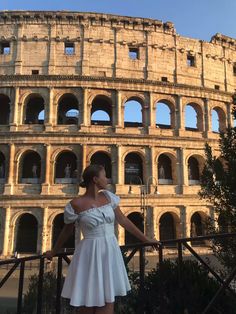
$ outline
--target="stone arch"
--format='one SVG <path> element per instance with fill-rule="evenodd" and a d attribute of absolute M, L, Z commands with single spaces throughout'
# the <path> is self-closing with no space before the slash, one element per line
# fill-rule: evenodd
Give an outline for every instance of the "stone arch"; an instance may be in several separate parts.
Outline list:
<path fill-rule="evenodd" d="M 159 239 L 162 241 L 175 239 L 179 236 L 180 228 L 180 221 L 179 217 L 174 213 L 169 211 L 162 214 L 159 220 Z M 170 244 L 164 244 L 167 246 L 175 246 L 175 244 Z"/>
<path fill-rule="evenodd" d="M 41 157 L 39 153 L 37 151 L 33 150 L 25 150 L 19 157 L 19 164 L 18 173 L 19 183 L 40 183 L 41 179 Z"/>
<path fill-rule="evenodd" d="M 143 167 L 144 163 L 143 159 L 140 155 L 139 153 L 132 151 L 130 152 L 129 152 L 125 155 L 124 160 L 125 165 L 124 170 L 125 184 L 132 184 L 139 185 L 143 183 L 144 181 Z"/>
<path fill-rule="evenodd" d="M 184 108 L 185 114 L 185 128 L 186 130 L 197 131 L 203 131 L 203 120 L 204 122 L 203 115 L 203 110 L 202 106 L 198 103 L 194 102 L 190 102 L 186 104 Z M 190 109 L 192 112 L 190 117 L 187 117 L 188 113 L 188 109 Z M 196 119 L 194 119 L 193 114 L 193 110 L 196 115 Z M 195 120 L 194 122 L 192 121 Z"/>
<path fill-rule="evenodd" d="M 123 106 L 124 106 L 124 126 L 127 127 L 142 127 L 144 124 L 144 109 L 143 111 L 144 105 L 144 99 L 139 97 L 133 96 L 126 99 Z M 131 106 L 136 106 L 136 110 L 127 109 L 128 105 L 131 109 Z M 135 111 L 135 116 L 134 114 Z"/>
<path fill-rule="evenodd" d="M 102 95 L 96 95 L 93 99 L 91 106 L 91 123 L 93 126 L 93 124 L 98 125 L 111 125 L 112 123 L 112 99 L 106 96 Z M 95 119 L 92 119 L 93 116 L 94 117 L 95 115 Z M 96 115 L 94 114 L 97 113 Z M 105 116 L 104 114 L 105 112 Z M 108 116 L 108 120 L 107 118 Z"/>
<path fill-rule="evenodd" d="M 127 215 L 127 216 L 135 225 L 140 231 L 144 232 L 144 220 L 142 214 L 140 212 L 134 211 Z M 140 242 L 141 241 L 127 231 L 126 229 L 125 231 L 125 244 L 132 244 Z"/>
<path fill-rule="evenodd" d="M 68 125 L 73 124 L 77 125 L 79 120 L 79 102 L 77 97 L 72 93 L 65 93 L 58 98 L 57 115 L 57 124 L 62 125 Z"/>
<path fill-rule="evenodd" d="M 3 94 L 0 93 L 0 108 L 1 112 L 0 119 L 0 125 L 9 125 L 10 119 L 10 115 L 11 107 L 10 105 L 11 101 L 9 97 L 7 95 Z"/>
<path fill-rule="evenodd" d="M 98 164 L 104 166 L 106 173 L 107 178 L 110 179 L 112 178 L 112 172 L 111 155 L 104 151 L 97 151 L 92 154 L 90 158 L 90 163 L 93 164 Z"/>
<path fill-rule="evenodd" d="M 52 226 L 51 247 L 53 247 L 64 225 L 64 213 L 58 213 L 54 218 L 52 222 Z M 63 245 L 62 248 L 74 248 L 75 246 L 75 232 L 73 232 L 73 233 L 69 238 Z"/>
<path fill-rule="evenodd" d="M 77 161 L 77 157 L 75 153 L 70 150 L 63 150 L 58 153 L 55 159 L 54 170 L 54 182 L 57 183 L 65 184 L 72 183 L 76 183 L 77 181 L 78 176 Z"/>
<path fill-rule="evenodd" d="M 24 99 L 24 103 L 23 110 L 24 114 L 23 115 L 23 123 L 26 124 L 42 124 L 44 123 L 45 109 L 45 101 L 44 97 L 40 94 L 36 93 L 32 93 L 27 95 Z M 43 118 L 39 115 L 43 112 Z"/>
<path fill-rule="evenodd" d="M 216 106 L 211 109 L 211 119 L 212 121 L 211 126 L 211 130 L 218 133 L 219 132 L 225 131 L 226 127 L 226 114 L 224 110 L 221 107 L 217 106 Z M 217 114 L 216 118 L 218 121 L 214 121 L 215 119 L 213 121 L 213 115 L 214 111 Z M 214 123 L 216 122 L 216 124 Z"/>
<path fill-rule="evenodd" d="M 199 185 L 200 183 L 200 179 L 201 175 L 204 165 L 204 159 L 202 156 L 198 155 L 191 155 L 187 160 L 188 178 L 189 185 Z"/>
<path fill-rule="evenodd" d="M 175 127 L 175 106 L 172 102 L 167 99 L 164 98 L 159 100 L 155 103 L 156 117 L 156 127 L 167 129 L 165 128 L 170 128 L 174 129 Z M 159 114 L 158 110 L 159 110 L 158 106 L 164 107 L 160 109 L 160 117 L 159 119 Z M 165 109 L 169 108 L 168 109 L 168 110 Z"/>
<path fill-rule="evenodd" d="M 16 242 L 14 251 L 16 251 L 19 253 L 37 253 L 38 230 L 38 222 L 34 215 L 30 213 L 22 213 L 18 218 L 16 222 L 15 229 L 15 235 L 16 239 L 15 244 Z"/>
<path fill-rule="evenodd" d="M 193 237 L 204 236 L 205 234 L 205 225 L 207 217 L 207 215 L 203 212 L 197 211 L 193 213 L 190 220 L 190 236 Z M 201 240 L 197 241 L 193 241 L 191 242 L 192 246 L 195 246 L 204 245 L 205 241 Z"/>

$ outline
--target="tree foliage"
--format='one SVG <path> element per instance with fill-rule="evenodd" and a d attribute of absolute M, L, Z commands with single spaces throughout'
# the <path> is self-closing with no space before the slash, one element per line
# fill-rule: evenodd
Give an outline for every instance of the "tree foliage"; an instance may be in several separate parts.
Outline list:
<path fill-rule="evenodd" d="M 236 232 L 236 127 L 230 128 L 220 134 L 219 145 L 220 155 L 217 159 L 213 154 L 210 144 L 206 144 L 205 149 L 206 162 L 203 171 L 201 179 L 201 186 L 200 197 L 207 200 L 209 202 L 217 216 L 216 221 L 209 221 L 208 226 L 208 233 L 215 233 L 219 232 L 223 233 L 228 232 Z M 226 268 L 231 269 L 236 263 L 236 239 L 231 238 L 214 241 L 212 247 L 215 254 Z M 236 119 L 236 111 L 233 111 L 234 115 Z"/>

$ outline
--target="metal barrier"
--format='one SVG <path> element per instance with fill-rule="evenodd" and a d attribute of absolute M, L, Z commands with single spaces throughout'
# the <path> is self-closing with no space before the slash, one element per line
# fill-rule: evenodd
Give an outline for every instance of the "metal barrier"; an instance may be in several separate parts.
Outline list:
<path fill-rule="evenodd" d="M 189 242 L 210 241 L 225 238 L 236 238 L 236 233 L 231 233 L 229 234 L 220 234 L 196 237 L 197 238 L 186 238 L 161 241 L 159 246 L 154 243 L 140 243 L 121 246 L 121 250 L 128 253 L 124 262 L 128 264 L 137 252 L 139 255 L 139 265 L 140 293 L 143 294 L 145 275 L 145 248 L 155 246 L 157 253 L 157 261 L 161 268 L 164 258 L 163 250 L 171 244 L 175 246 L 177 250 L 179 282 L 181 286 L 181 271 L 183 260 L 183 249 L 189 251 L 210 273 L 221 285 L 219 289 L 210 301 L 202 313 L 203 314 L 209 313 L 220 294 L 227 289 L 236 299 L 236 293 L 230 288 L 230 284 L 236 275 L 236 266 L 226 280 L 223 280 L 188 243 Z M 38 283 L 37 302 L 37 314 L 42 314 L 42 298 L 43 280 L 45 265 L 45 255 L 36 255 L 38 256 L 33 256 L 18 258 L 14 258 L 7 260 L 0 261 L 0 266 L 12 266 L 0 282 L 0 289 L 4 285 L 18 267 L 20 269 L 18 289 L 17 308 L 17 314 L 22 314 L 24 275 L 26 267 L 25 266 L 27 262 L 31 262 L 36 260 L 39 261 Z M 61 314 L 61 301 L 62 272 L 63 260 L 68 264 L 71 262 L 69 256 L 73 255 L 74 249 L 70 249 L 65 252 L 60 253 L 56 255 L 57 259 L 57 282 L 55 312 L 57 314 Z M 141 303 L 140 313 L 144 313 Z"/>

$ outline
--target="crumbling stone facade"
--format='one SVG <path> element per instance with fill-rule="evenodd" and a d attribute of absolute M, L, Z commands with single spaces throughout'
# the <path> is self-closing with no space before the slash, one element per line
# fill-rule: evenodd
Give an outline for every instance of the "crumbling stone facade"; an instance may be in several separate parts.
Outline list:
<path fill-rule="evenodd" d="M 140 212 L 144 210 L 145 231 L 156 238 L 183 237 L 202 234 L 205 217 L 214 215 L 209 205 L 199 200 L 198 196 L 200 175 L 204 162 L 204 146 L 207 140 L 213 147 L 218 156 L 218 133 L 212 131 L 212 111 L 218 115 L 220 131 L 233 123 L 231 115 L 231 96 L 236 88 L 236 40 L 219 34 L 214 35 L 210 42 L 183 37 L 177 34 L 173 24 L 156 20 L 91 13 L 67 12 L 30 12 L 26 11 L 12 12 L 0 12 L 0 199 L 1 223 L 0 248 L 2 256 L 10 256 L 17 250 L 24 253 L 23 237 L 19 232 L 29 223 L 36 231 L 28 231 L 35 242 L 28 245 L 32 248 L 26 253 L 41 252 L 51 248 L 55 231 L 55 219 L 62 215 L 65 204 L 73 197 L 84 192 L 77 187 L 82 171 L 91 161 L 104 162 L 110 181 L 109 188 L 121 196 L 121 210 L 139 224 Z M 138 102 L 141 107 L 142 122 L 128 123 L 124 118 L 126 105 L 131 100 Z M 156 120 L 159 102 L 167 106 L 170 114 L 170 124 L 158 124 Z M 195 110 L 197 121 L 195 128 L 186 127 L 185 111 L 188 105 Z M 91 119 L 92 114 L 100 110 L 110 116 L 107 121 Z M 117 228 L 119 243 L 124 244 L 128 237 L 121 228 Z M 140 184 L 146 189 L 145 197 L 140 199 Z"/>

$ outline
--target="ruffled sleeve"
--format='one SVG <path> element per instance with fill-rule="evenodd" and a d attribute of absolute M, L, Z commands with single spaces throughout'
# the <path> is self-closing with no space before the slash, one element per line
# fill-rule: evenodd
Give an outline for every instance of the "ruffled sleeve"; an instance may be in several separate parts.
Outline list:
<path fill-rule="evenodd" d="M 75 222 L 77 220 L 78 216 L 78 214 L 76 214 L 72 206 L 69 201 L 69 203 L 66 204 L 64 211 L 64 222 L 65 224 L 69 224 Z"/>
<path fill-rule="evenodd" d="M 105 192 L 108 196 L 110 199 L 112 208 L 114 209 L 119 205 L 120 201 L 120 197 L 111 192 L 107 190 L 105 190 Z"/>

